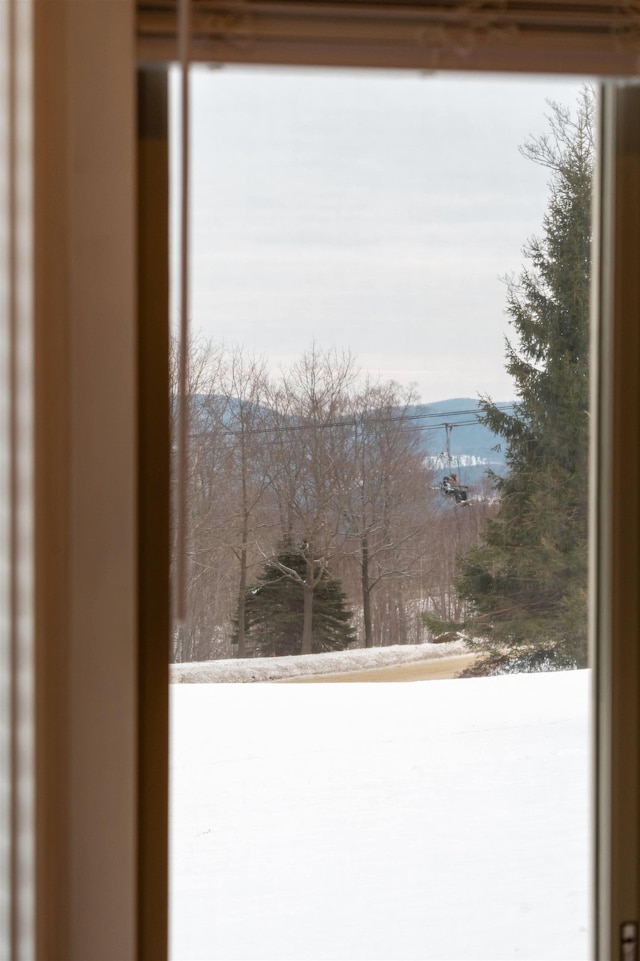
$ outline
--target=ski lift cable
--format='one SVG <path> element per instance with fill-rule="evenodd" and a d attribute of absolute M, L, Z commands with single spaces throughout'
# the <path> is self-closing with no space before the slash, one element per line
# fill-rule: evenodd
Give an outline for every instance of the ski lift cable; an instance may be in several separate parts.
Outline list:
<path fill-rule="evenodd" d="M 235 430 L 226 430 L 222 432 L 225 436 L 236 437 L 243 434 L 280 433 L 297 432 L 307 430 L 341 427 L 351 427 L 355 425 L 350 422 L 329 422 L 321 424 L 287 425 L 274 427 L 252 428 L 245 431 Z M 401 433 L 409 433 L 425 431 L 437 431 L 445 429 L 445 422 L 434 424 L 412 424 L 401 428 Z M 479 417 L 456 422 L 448 425 L 452 427 L 461 427 L 474 426 L 479 423 Z M 207 430 L 192 434 L 193 437 L 202 436 L 207 436 Z M 381 421 L 377 423 L 390 423 L 387 421 Z"/>
<path fill-rule="evenodd" d="M 393 415 L 389 417 L 367 417 L 363 420 L 357 419 L 333 420 L 320 423 L 291 423 L 275 425 L 266 425 L 242 429 L 234 428 L 226 428 L 221 432 L 226 436 L 237 436 L 264 433 L 282 433 L 315 429 L 323 429 L 341 427 L 361 427 L 391 424 L 395 422 L 413 421 L 437 417 L 441 418 L 458 417 L 462 415 L 474 415 L 471 419 L 460 421 L 442 421 L 435 424 L 412 424 L 402 429 L 407 431 L 416 430 L 439 430 L 446 429 L 447 425 L 454 427 L 472 426 L 480 422 L 481 414 L 477 409 L 468 409 L 425 414 L 419 414 Z M 513 410 L 514 403 L 496 404 L 496 409 L 504 414 Z M 205 429 L 194 433 L 190 436 L 195 437 L 209 434 Z"/>

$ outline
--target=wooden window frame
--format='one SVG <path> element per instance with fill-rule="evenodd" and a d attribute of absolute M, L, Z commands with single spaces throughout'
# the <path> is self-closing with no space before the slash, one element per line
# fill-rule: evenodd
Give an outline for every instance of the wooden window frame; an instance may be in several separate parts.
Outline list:
<path fill-rule="evenodd" d="M 35 539 L 35 750 L 35 932 L 38 959 L 135 958 L 158 961 L 167 951 L 167 730 L 168 590 L 167 431 L 150 416 L 166 387 L 166 131 L 163 127 L 162 73 L 140 81 L 140 135 L 137 141 L 135 7 L 134 0 L 34 0 L 34 125 Z M 591 471 L 592 609 L 596 671 L 597 904 L 595 957 L 605 961 L 619 956 L 620 923 L 640 917 L 640 660 L 640 527 L 638 501 L 640 489 L 640 288 L 635 271 L 640 258 L 640 90 L 612 82 L 603 95 L 603 145 L 599 175 L 602 228 L 597 242 L 594 342 L 594 452 Z M 193 50 L 202 58 L 336 64 L 347 58 L 336 37 L 316 37 L 313 56 L 300 38 L 270 56 L 249 43 L 245 32 L 230 44 Z M 371 48 L 371 61 L 382 66 L 443 66 L 447 37 L 428 57 L 397 49 L 387 62 Z M 604 73 L 637 73 L 636 40 L 618 38 Z M 549 71 L 559 58 L 535 43 L 518 68 Z M 598 73 L 575 55 L 571 69 Z M 504 66 L 495 52 L 484 66 Z M 145 60 L 164 59 L 147 51 Z"/>

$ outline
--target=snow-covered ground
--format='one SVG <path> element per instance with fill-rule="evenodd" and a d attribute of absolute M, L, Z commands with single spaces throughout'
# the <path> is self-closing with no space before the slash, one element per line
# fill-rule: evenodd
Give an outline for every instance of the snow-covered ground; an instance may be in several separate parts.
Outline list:
<path fill-rule="evenodd" d="M 446 658 L 468 652 L 463 640 L 439 644 L 404 645 L 380 648 L 339 651 L 314 655 L 220 660 L 192 663 L 172 664 L 170 670 L 171 683 L 211 683 L 224 682 L 247 683 L 277 680 L 301 676 L 316 676 L 394 666 L 399 664 Z"/>
<path fill-rule="evenodd" d="M 173 961 L 270 961 L 337 959 L 344 961 L 448 961 L 496 961 L 514 959 L 570 961 L 589 957 L 589 673 L 579 672 L 399 684 L 172 684 L 172 767 L 171 876 Z"/>

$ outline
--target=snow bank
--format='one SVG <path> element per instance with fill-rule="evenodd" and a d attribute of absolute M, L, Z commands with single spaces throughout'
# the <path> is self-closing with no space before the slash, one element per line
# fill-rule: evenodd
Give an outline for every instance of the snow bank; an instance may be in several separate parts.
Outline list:
<path fill-rule="evenodd" d="M 365 650 L 361 649 L 309 655 L 266 658 L 233 659 L 170 665 L 170 679 L 172 683 L 196 684 L 225 682 L 248 683 L 277 680 L 302 676 L 316 676 L 381 668 L 406 663 L 445 658 L 468 653 L 463 640 L 439 644 L 403 645 Z"/>

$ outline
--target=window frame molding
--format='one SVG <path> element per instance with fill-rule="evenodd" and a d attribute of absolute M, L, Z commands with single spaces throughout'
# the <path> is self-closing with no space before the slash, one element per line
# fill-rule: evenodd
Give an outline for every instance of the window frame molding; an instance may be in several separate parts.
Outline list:
<path fill-rule="evenodd" d="M 142 324 L 138 294 L 152 262 L 165 273 L 164 246 L 135 248 L 142 234 L 136 185 L 135 0 L 34 0 L 34 183 L 35 465 L 35 693 L 36 705 L 35 916 L 36 956 L 41 959 L 114 957 L 158 961 L 166 950 L 166 838 L 143 828 L 141 811 L 164 822 L 168 762 L 166 686 L 161 692 L 168 656 L 168 595 L 163 595 L 162 576 L 142 586 L 150 547 L 140 508 L 150 498 L 165 498 L 149 465 L 167 454 L 166 436 L 148 434 L 148 402 L 164 381 L 158 344 L 149 347 L 154 324 Z M 640 635 L 639 437 L 640 292 L 634 275 L 640 248 L 640 89 L 612 83 L 604 96 L 604 147 L 600 174 L 602 213 L 596 288 L 602 322 L 595 331 L 596 430 L 592 462 L 592 607 L 596 656 L 597 932 L 595 955 L 601 961 L 618 958 L 620 923 L 640 918 L 640 790 L 638 768 L 640 740 L 638 639 Z M 638 73 L 637 55 L 622 56 L 602 73 Z M 317 61 L 330 66 L 341 62 L 331 41 L 315 46 Z M 155 870 L 155 900 L 145 902 L 148 872 Z M 520 59 L 519 68 L 549 72 L 532 57 Z M 251 49 L 236 46 L 236 61 L 253 62 Z M 208 47 L 199 57 L 216 59 L 225 50 Z M 144 618 L 144 605 L 156 607 L 154 624 Z M 155 926 L 165 948 L 145 936 Z M 392 65 L 413 69 L 417 64 L 409 57 Z M 159 787 L 157 795 L 147 791 L 151 777 Z M 166 309 L 157 302 L 151 309 L 160 317 Z M 158 525 L 168 532 L 168 512 Z M 300 48 L 295 63 L 308 56 Z"/>
<path fill-rule="evenodd" d="M 227 63 L 388 68 L 392 69 L 538 72 L 583 75 L 636 75 L 640 56 L 640 12 L 630 4 L 613 4 L 608 0 L 404 0 L 400 3 L 361 0 L 190 0 L 191 18 L 190 54 L 193 60 Z M 138 58 L 145 62 L 177 61 L 177 0 L 137 0 Z"/>
<path fill-rule="evenodd" d="M 33 746 L 33 587 L 34 565 L 33 534 L 33 368 L 33 269 L 32 176 L 33 172 L 32 25 L 33 5 L 29 0 L 21 4 L 2 4 L 0 14 L 0 812 L 0 957 L 27 958 L 33 955 L 33 861 L 34 851 L 33 828 L 34 769 Z"/>
<path fill-rule="evenodd" d="M 36 737 L 35 855 L 35 956 L 42 961 L 140 957 L 138 945 L 138 610 L 136 249 L 134 0 L 34 0 L 34 222 L 35 584 L 35 715 Z"/>
<path fill-rule="evenodd" d="M 640 509 L 637 495 L 640 490 L 640 284 L 637 268 L 640 252 L 640 85 L 607 83 L 601 97 L 599 166 L 596 195 L 598 233 L 594 250 L 592 411 L 594 420 L 591 460 L 591 521 L 590 596 L 593 662 L 594 746 L 595 936 L 594 957 L 608 961 L 621 957 L 621 924 L 640 920 L 640 594 Z"/>

